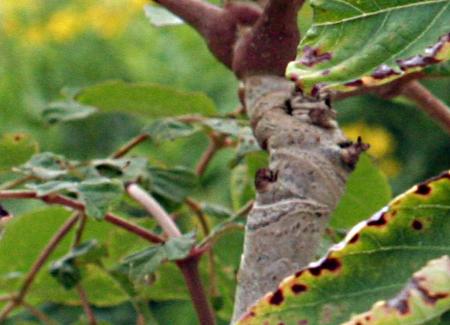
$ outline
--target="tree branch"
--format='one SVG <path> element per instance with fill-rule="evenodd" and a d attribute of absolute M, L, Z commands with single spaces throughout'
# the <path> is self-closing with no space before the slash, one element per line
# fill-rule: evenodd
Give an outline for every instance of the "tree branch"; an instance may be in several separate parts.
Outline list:
<path fill-rule="evenodd" d="M 85 206 L 81 202 L 56 194 L 40 197 L 33 191 L 0 191 L 0 200 L 5 199 L 34 199 L 41 200 L 48 204 L 56 204 L 61 205 L 83 212 L 85 211 Z M 105 221 L 131 232 L 148 241 L 154 243 L 163 243 L 164 239 L 158 235 L 148 230 L 119 217 L 115 216 L 108 212 L 105 216 Z"/>
<path fill-rule="evenodd" d="M 169 215 L 152 196 L 142 189 L 139 185 L 132 183 L 126 187 L 127 193 L 135 200 L 139 203 L 152 215 L 162 228 L 166 234 L 170 237 L 178 237 L 182 234 L 173 220 Z"/>
<path fill-rule="evenodd" d="M 159 3 L 174 14 L 180 17 L 195 29 L 205 40 L 212 54 L 221 62 L 231 69 L 233 58 L 233 48 L 238 36 L 238 29 L 239 25 L 244 25 L 248 26 L 254 24 L 260 15 L 261 12 L 259 7 L 248 3 L 227 3 L 223 9 L 216 6 L 205 1 L 195 0 L 156 0 L 155 2 Z"/>
<path fill-rule="evenodd" d="M 117 159 L 122 157 L 125 155 L 135 147 L 149 138 L 149 134 L 140 134 L 134 138 L 124 145 L 111 155 L 111 158 Z"/>
<path fill-rule="evenodd" d="M 417 81 L 414 80 L 402 86 L 401 92 L 404 96 L 415 102 L 419 108 L 429 115 L 428 116 L 441 126 L 447 133 L 450 133 L 450 109 L 442 101 L 437 98 Z"/>
<path fill-rule="evenodd" d="M 97 323 L 94 313 L 89 303 L 87 295 L 84 289 L 81 284 L 77 284 L 76 286 L 76 290 L 80 298 L 83 309 L 86 315 L 87 319 L 89 325 L 96 325 Z"/>
<path fill-rule="evenodd" d="M 289 62 L 295 59 L 297 47 L 300 39 L 300 35 L 297 24 L 297 14 L 305 0 L 270 0 L 264 9 L 263 13 L 250 31 L 242 37 L 236 44 L 233 60 L 232 69 L 241 80 L 247 76 L 259 74 L 268 74 L 284 76 L 286 67 Z"/>

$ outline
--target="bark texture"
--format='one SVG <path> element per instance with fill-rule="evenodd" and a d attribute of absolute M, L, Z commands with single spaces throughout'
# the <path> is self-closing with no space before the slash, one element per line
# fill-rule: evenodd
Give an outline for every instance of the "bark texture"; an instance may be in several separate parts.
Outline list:
<path fill-rule="evenodd" d="M 305 97 L 300 92 L 296 92 L 294 84 L 284 78 L 271 75 L 247 77 L 245 81 L 245 105 L 256 137 L 261 147 L 270 153 L 270 166 L 258 171 L 255 182 L 257 193 L 256 202 L 248 217 L 243 254 L 239 271 L 233 323 L 237 321 L 249 307 L 266 293 L 274 290 L 282 279 L 304 267 L 313 259 L 331 212 L 336 206 L 344 190 L 347 177 L 355 164 L 360 152 L 366 148 L 361 142 L 353 144 L 346 139 L 338 127 L 335 118 L 335 113 L 329 106 L 328 101 Z"/>

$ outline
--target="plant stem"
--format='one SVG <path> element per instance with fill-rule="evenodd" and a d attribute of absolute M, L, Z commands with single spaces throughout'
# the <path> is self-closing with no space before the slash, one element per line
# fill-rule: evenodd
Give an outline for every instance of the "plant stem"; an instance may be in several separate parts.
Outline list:
<path fill-rule="evenodd" d="M 183 274 L 184 278 L 192 299 L 192 301 L 201 325 L 215 325 L 215 318 L 201 282 L 198 268 L 199 258 L 195 256 L 192 256 L 182 261 L 178 261 L 177 264 Z"/>
<path fill-rule="evenodd" d="M 36 318 L 41 322 L 39 323 L 50 325 L 55 325 L 57 324 L 54 320 L 50 319 L 47 315 L 38 309 L 29 304 L 24 301 L 21 304 Z"/>
<path fill-rule="evenodd" d="M 210 142 L 207 148 L 204 152 L 199 161 L 196 167 L 196 174 L 201 177 L 204 173 L 208 165 L 214 156 L 222 147 L 224 143 L 224 137 L 213 133 L 210 136 Z"/>
<path fill-rule="evenodd" d="M 34 179 L 34 176 L 30 175 L 27 175 L 20 178 L 16 179 L 4 184 L 0 187 L 0 190 L 8 190 L 14 188 L 27 182 Z"/>
<path fill-rule="evenodd" d="M 192 212 L 194 212 L 198 219 L 200 223 L 204 236 L 208 235 L 210 231 L 209 226 L 202 209 L 199 203 L 192 199 L 192 198 L 186 197 L 185 202 Z"/>
<path fill-rule="evenodd" d="M 77 284 L 76 289 L 81 301 L 83 309 L 86 315 L 88 322 L 89 325 L 96 325 L 97 323 L 94 313 L 91 307 L 90 306 L 87 295 L 84 289 L 81 285 L 82 284 Z"/>
<path fill-rule="evenodd" d="M 135 147 L 149 138 L 149 134 L 140 134 L 134 138 L 124 145 L 111 155 L 111 158 L 115 158 L 115 159 L 123 157 L 125 155 Z"/>
<path fill-rule="evenodd" d="M 80 215 L 79 220 L 74 239 L 72 246 L 73 247 L 79 245 L 81 241 L 84 230 L 86 224 L 87 218 L 85 214 L 84 213 L 80 213 Z"/>
<path fill-rule="evenodd" d="M 450 109 L 442 101 L 437 98 L 427 89 L 418 82 L 419 81 L 414 80 L 404 85 L 402 89 L 402 94 L 416 103 L 418 107 L 426 113 L 436 122 L 448 133 L 450 133 Z"/>
<path fill-rule="evenodd" d="M 85 207 L 81 202 L 59 195 L 52 195 L 40 197 L 33 191 L 0 191 L 0 200 L 5 199 L 36 199 L 41 200 L 48 204 L 56 204 L 65 206 L 84 213 Z M 108 212 L 105 216 L 105 221 L 131 232 L 148 241 L 154 243 L 163 243 L 164 239 L 158 235 L 146 229 L 114 215 Z"/>
<path fill-rule="evenodd" d="M 21 304 L 24 298 L 31 286 L 37 274 L 45 263 L 51 254 L 65 236 L 75 224 L 79 218 L 78 213 L 67 220 L 63 225 L 52 238 L 45 248 L 44 248 L 35 262 L 32 267 L 25 279 L 23 284 L 19 292 L 12 302 L 11 301 L 12 305 L 7 305 L 0 315 L 0 323 L 5 320 L 10 312 L 17 306 Z"/>
<path fill-rule="evenodd" d="M 152 215 L 162 228 L 166 234 L 170 237 L 178 237 L 182 235 L 180 231 L 175 223 L 169 215 L 152 196 L 142 189 L 139 185 L 133 183 L 128 185 L 126 189 L 129 195 L 135 200 L 139 203 Z"/>

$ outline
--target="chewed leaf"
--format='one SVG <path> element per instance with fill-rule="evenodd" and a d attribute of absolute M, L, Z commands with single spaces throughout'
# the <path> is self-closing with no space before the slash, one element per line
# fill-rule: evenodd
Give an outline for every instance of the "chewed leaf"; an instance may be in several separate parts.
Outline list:
<path fill-rule="evenodd" d="M 446 311 L 450 309 L 450 257 L 444 256 L 439 259 L 432 260 L 423 268 L 419 271 L 415 273 L 411 280 L 397 296 L 387 301 L 381 301 L 376 303 L 370 311 L 353 317 L 350 321 L 342 325 L 391 325 L 400 324 L 404 325 L 421 324 L 444 313 Z"/>
<path fill-rule="evenodd" d="M 418 185 L 395 199 L 384 209 L 369 219 L 358 224 L 347 235 L 344 241 L 332 247 L 324 258 L 309 265 L 295 274 L 283 280 L 278 289 L 266 295 L 247 311 L 238 324 L 283 324 L 287 325 L 308 324 L 339 324 L 349 319 L 353 314 L 367 311 L 375 302 L 393 297 L 400 292 L 412 274 L 422 267 L 430 260 L 450 253 L 450 172 L 446 172 L 437 177 Z"/>
<path fill-rule="evenodd" d="M 341 91 L 349 91 L 361 86 L 375 86 L 391 81 L 408 73 L 418 71 L 431 64 L 447 61 L 450 56 L 450 3 L 446 0 L 413 0 L 391 1 L 355 0 L 312 0 L 311 4 L 314 10 L 314 22 L 299 47 L 297 59 L 289 64 L 287 71 L 288 77 L 298 82 L 309 92 L 316 93 L 321 90 L 334 89 Z"/>

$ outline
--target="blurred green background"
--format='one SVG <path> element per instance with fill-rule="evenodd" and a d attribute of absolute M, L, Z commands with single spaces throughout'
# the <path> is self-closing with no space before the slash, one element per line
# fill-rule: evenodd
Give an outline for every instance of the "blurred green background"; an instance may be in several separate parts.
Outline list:
<path fill-rule="evenodd" d="M 206 93 L 216 103 L 218 111 L 222 113 L 235 110 L 238 106 L 236 92 L 238 83 L 233 76 L 210 55 L 198 35 L 185 25 L 157 28 L 150 25 L 142 8 L 148 1 L 138 0 L 1 0 L 0 5 L 0 135 L 12 132 L 28 133 L 37 140 L 41 151 L 52 151 L 74 159 L 103 158 L 136 134 L 143 128 L 140 118 L 123 113 L 97 114 L 85 120 L 56 126 L 46 126 L 40 118 L 41 109 L 60 97 L 62 89 L 67 93 L 74 89 L 113 79 L 135 82 L 153 82 Z M 341 124 L 350 138 L 355 139 L 359 135 L 372 145 L 370 152 L 382 171 L 387 175 L 395 193 L 403 191 L 415 183 L 437 174 L 450 166 L 450 140 L 447 134 L 410 103 L 401 98 L 389 101 L 368 95 L 335 103 Z M 161 164 L 193 166 L 209 143 L 204 135 L 197 136 L 158 146 L 146 144 L 138 148 L 138 152 Z M 202 198 L 230 207 L 230 171 L 227 163 L 233 156 L 232 150 L 222 150 L 202 178 Z M 450 80 L 435 79 L 422 82 L 445 103 L 450 104 Z M 311 8 L 307 5 L 299 18 L 301 30 L 306 30 L 311 21 Z M 161 310 L 160 314 L 169 313 L 171 303 L 153 307 Z M 192 315 L 189 303 L 179 301 L 189 309 L 186 313 Z M 57 313 L 61 309 L 49 306 L 49 312 Z M 240 253 L 237 249 L 237 256 L 227 257 L 236 261 Z M 100 311 L 111 315 L 112 310 Z M 124 306 L 124 315 L 130 306 Z M 183 324 L 191 324 L 185 319 Z"/>

